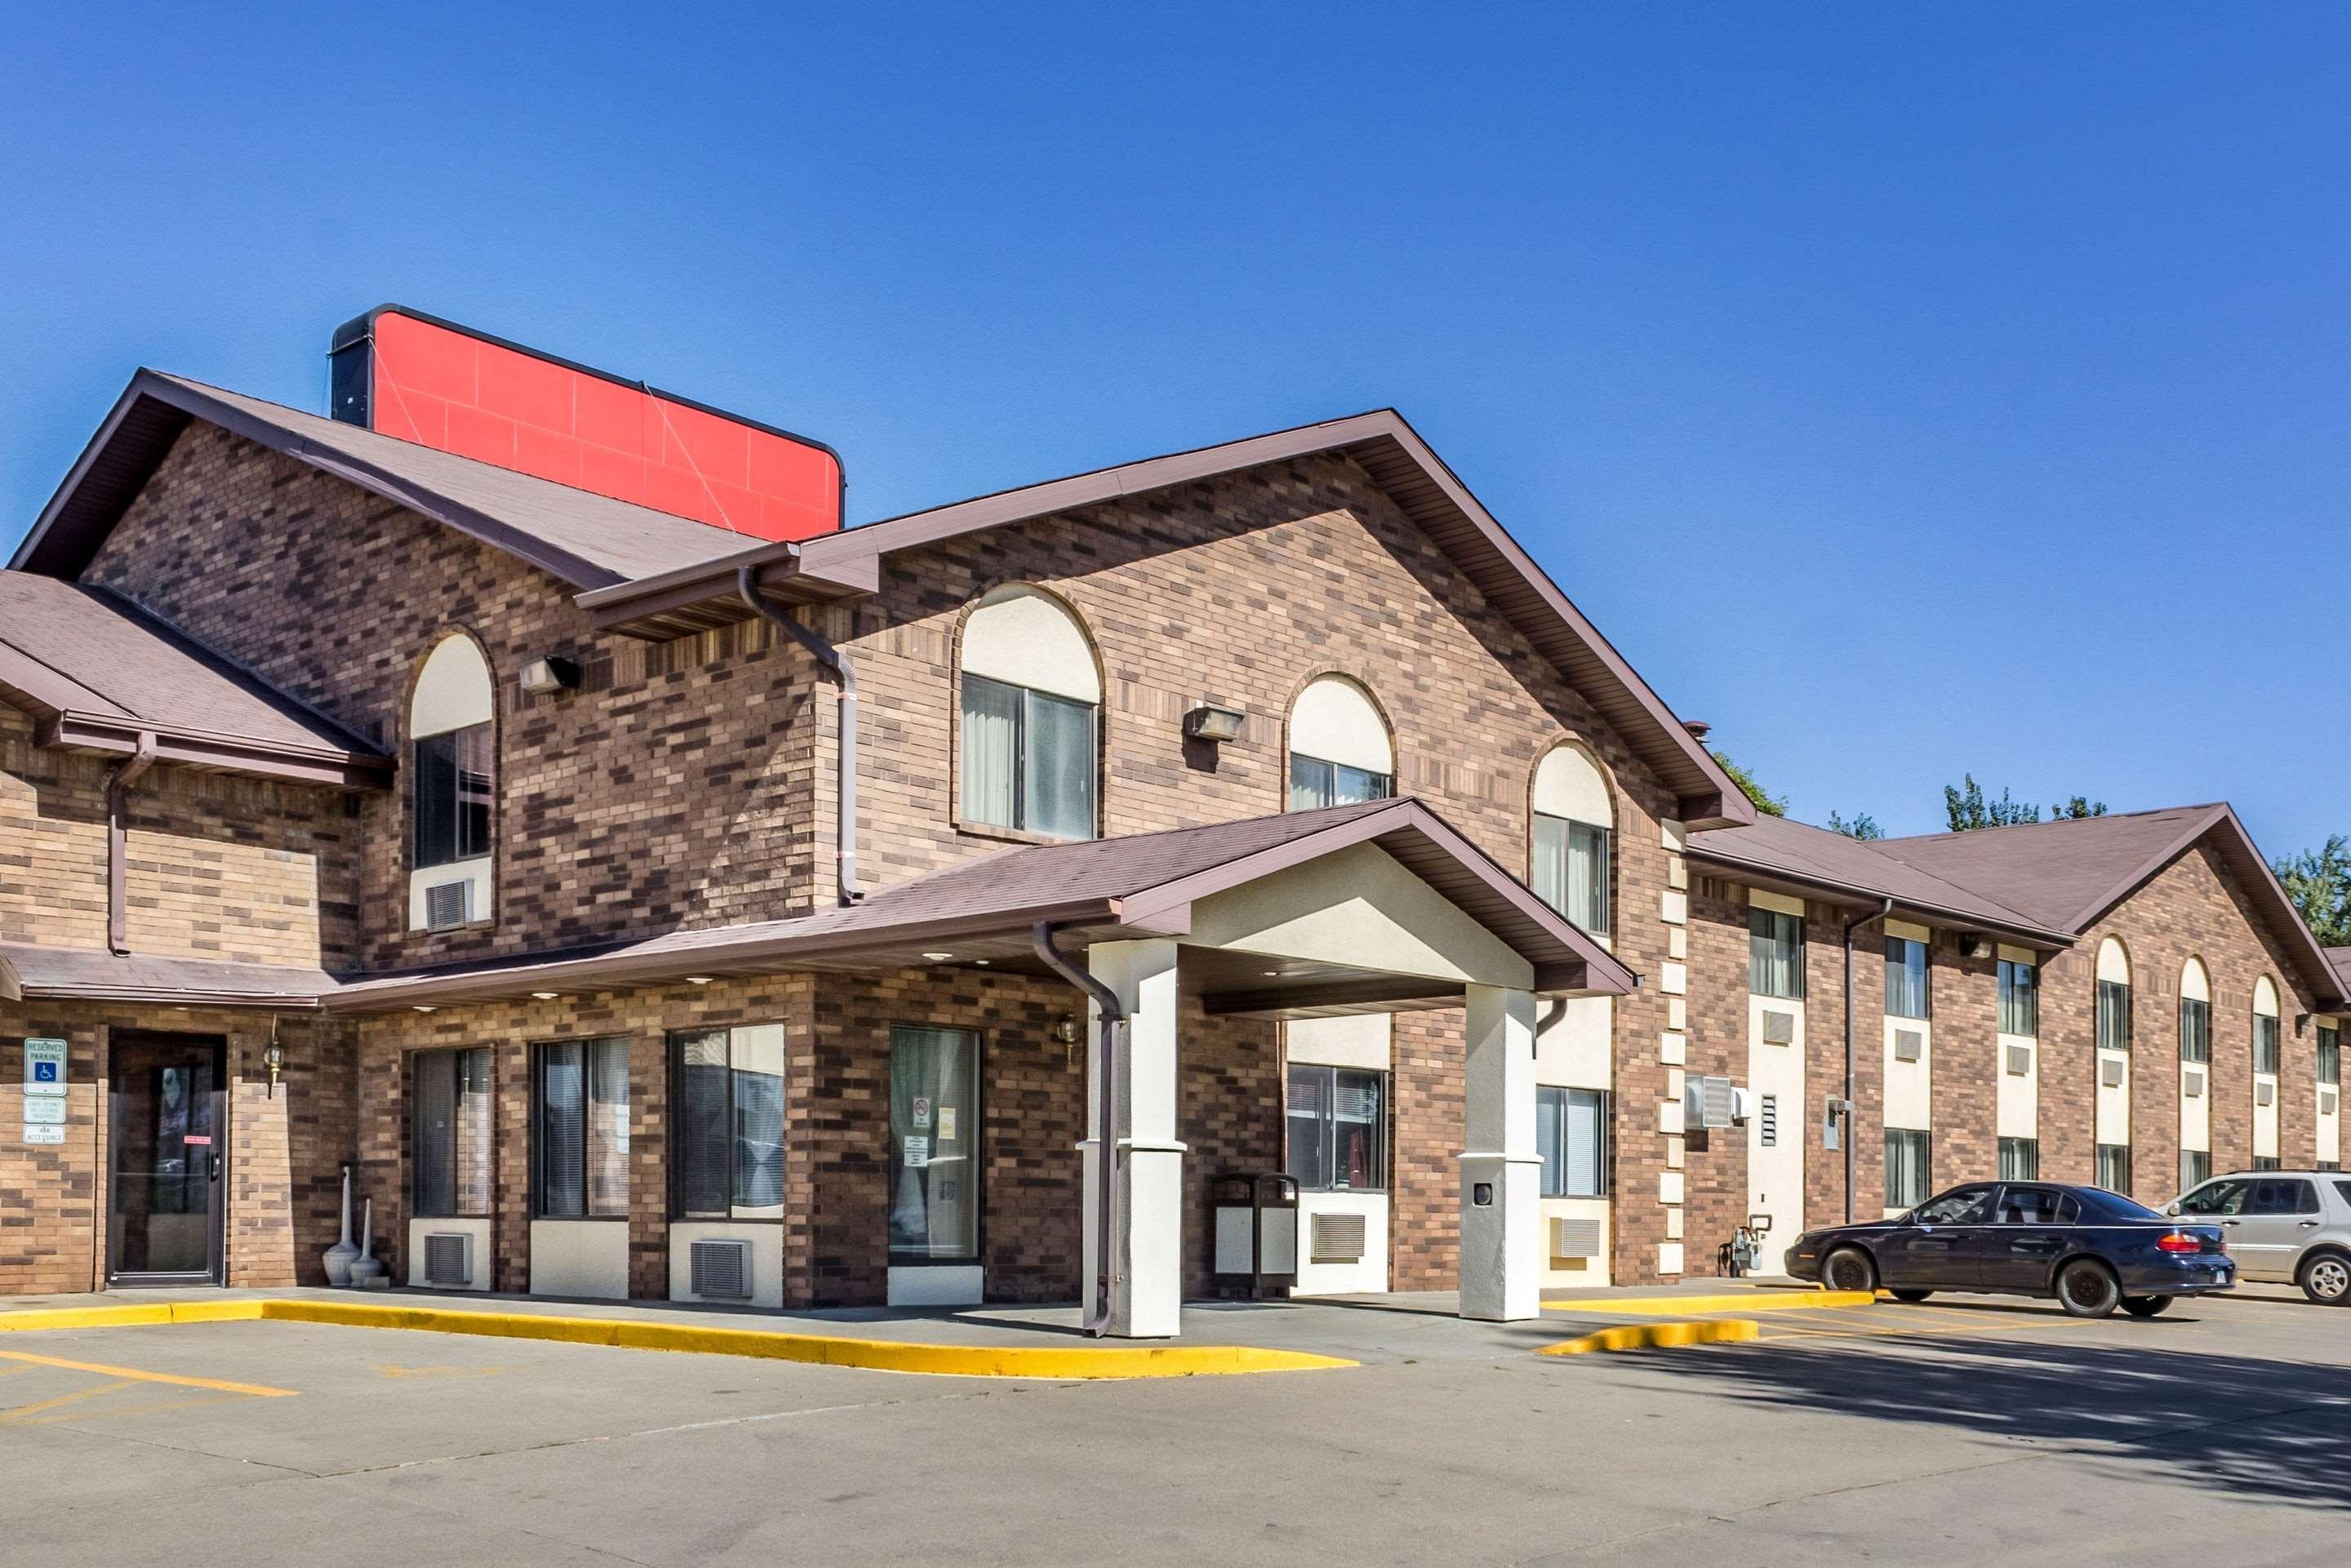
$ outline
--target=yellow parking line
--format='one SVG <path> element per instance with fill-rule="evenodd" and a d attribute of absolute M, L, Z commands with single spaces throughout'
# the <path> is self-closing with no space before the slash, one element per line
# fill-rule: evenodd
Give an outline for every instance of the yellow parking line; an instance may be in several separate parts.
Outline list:
<path fill-rule="evenodd" d="M 0 1412 L 0 1423 L 15 1423 L 30 1416 L 85 1399 L 131 1386 L 129 1380 L 120 1380 L 82 1389 L 46 1400 Z"/>
<path fill-rule="evenodd" d="M 1812 1290 L 1755 1291 L 1741 1293 L 1690 1294 L 1546 1301 L 1541 1304 L 1545 1311 L 1596 1316 L 1666 1314 L 1688 1315 L 1868 1306 L 1876 1300 L 1873 1292 Z"/>
<path fill-rule="evenodd" d="M 291 1396 L 299 1391 L 222 1380 L 152 1372 L 38 1355 L 25 1353 L 0 1351 L 0 1358 L 27 1364 L 91 1373 L 123 1379 L 206 1389 L 257 1396 Z"/>

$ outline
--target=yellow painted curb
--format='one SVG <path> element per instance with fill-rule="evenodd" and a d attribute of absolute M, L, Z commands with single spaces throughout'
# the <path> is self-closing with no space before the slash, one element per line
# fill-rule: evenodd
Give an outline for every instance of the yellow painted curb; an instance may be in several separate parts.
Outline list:
<path fill-rule="evenodd" d="M 1726 1319 L 1700 1321 L 1619 1325 L 1537 1350 L 1538 1355 L 1564 1356 L 1593 1353 L 1682 1346 L 1695 1344 L 1754 1341 L 1761 1337 L 1760 1325 L 1751 1320 Z"/>
<path fill-rule="evenodd" d="M 0 1331 L 108 1327 L 174 1322 L 267 1320 L 605 1345 L 633 1349 L 727 1355 L 929 1375 L 1055 1379 L 1110 1379 L 1231 1375 L 1353 1366 L 1354 1361 L 1259 1347 L 1174 1344 L 1123 1346 L 971 1346 L 847 1338 L 636 1320 L 592 1319 L 340 1301 L 259 1299 L 228 1301 L 46 1310 L 0 1314 Z"/>
<path fill-rule="evenodd" d="M 1867 1306 L 1878 1299 L 1872 1291 L 1758 1291 L 1742 1294 L 1685 1295 L 1550 1302 L 1543 1303 L 1544 1310 L 1593 1316 L 1700 1313 L 1721 1312 L 1757 1312 Z"/>

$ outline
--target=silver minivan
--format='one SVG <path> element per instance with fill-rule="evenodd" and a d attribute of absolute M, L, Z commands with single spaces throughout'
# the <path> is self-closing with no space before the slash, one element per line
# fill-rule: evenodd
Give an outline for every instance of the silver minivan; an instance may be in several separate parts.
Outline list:
<path fill-rule="evenodd" d="M 2331 1171 L 2262 1171 L 2234 1173 L 2208 1180 L 2166 1205 L 2167 1214 L 2220 1223 L 2241 1280 L 2296 1283 L 2312 1301 L 2330 1305 L 2351 1303 L 2351 1176 Z"/>

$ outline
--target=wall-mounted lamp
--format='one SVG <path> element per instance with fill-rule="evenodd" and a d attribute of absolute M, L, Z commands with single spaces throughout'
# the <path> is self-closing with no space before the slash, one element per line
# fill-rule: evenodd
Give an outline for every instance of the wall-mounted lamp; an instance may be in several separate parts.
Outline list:
<path fill-rule="evenodd" d="M 285 1061 L 284 1049 L 273 1040 L 265 1049 L 263 1055 L 263 1062 L 267 1073 L 267 1097 L 274 1099 L 276 1090 L 281 1079 Z"/>
<path fill-rule="evenodd" d="M 580 667 L 570 660 L 559 656 L 546 656 L 534 661 L 525 667 L 520 677 L 520 687 L 528 695 L 543 696 L 576 688 L 580 680 Z"/>
<path fill-rule="evenodd" d="M 1054 1039 L 1066 1045 L 1074 1044 L 1079 1037 L 1079 1026 L 1073 1015 L 1063 1014 L 1053 1025 Z"/>
<path fill-rule="evenodd" d="M 1956 942 L 1959 951 L 1965 956 L 1974 960 L 1991 956 L 1993 946 L 1989 938 L 1978 933 L 1963 932 L 1957 936 Z"/>
<path fill-rule="evenodd" d="M 1238 710 L 1204 704 L 1192 708 L 1186 713 L 1183 723 L 1183 733 L 1187 737 L 1218 744 L 1238 738 L 1245 716 Z"/>
<path fill-rule="evenodd" d="M 2306 1012 L 2295 1014 L 2294 1024 L 2294 1033 L 2298 1039 L 2304 1033 L 2314 1015 Z"/>

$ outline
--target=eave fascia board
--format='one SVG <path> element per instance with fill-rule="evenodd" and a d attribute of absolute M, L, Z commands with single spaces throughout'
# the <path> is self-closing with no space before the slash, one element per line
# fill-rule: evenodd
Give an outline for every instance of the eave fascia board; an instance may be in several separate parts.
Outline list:
<path fill-rule="evenodd" d="M 141 734 L 155 737 L 157 761 L 231 771 L 303 783 L 379 789 L 389 787 L 396 767 L 392 758 L 360 756 L 323 747 L 309 748 L 201 730 L 152 724 L 135 717 L 93 715 L 68 710 L 47 716 L 37 730 L 37 741 L 46 747 L 84 750 L 110 755 L 136 755 Z"/>
<path fill-rule="evenodd" d="M 1828 894 L 1828 901 L 1854 908 L 1880 904 L 1891 896 L 1896 915 L 1915 915 L 1924 923 L 1949 929 L 1980 929 L 2018 938 L 2021 944 L 2055 951 L 2072 947 L 2077 938 L 2074 934 L 2054 931 L 2019 920 L 2005 921 L 1991 915 L 1908 898 L 1850 883 L 1791 872 L 1786 869 L 1693 846 L 1688 852 L 1690 860 L 1733 873 L 1744 879 L 1766 884 L 1780 883 L 1811 894 Z"/>

